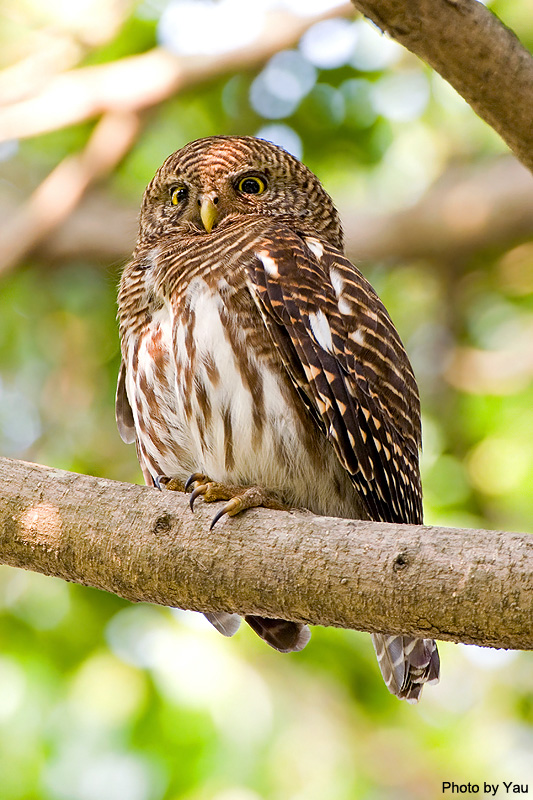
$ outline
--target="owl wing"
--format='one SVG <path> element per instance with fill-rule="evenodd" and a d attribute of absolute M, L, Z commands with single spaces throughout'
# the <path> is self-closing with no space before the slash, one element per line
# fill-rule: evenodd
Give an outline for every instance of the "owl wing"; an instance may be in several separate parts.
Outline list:
<path fill-rule="evenodd" d="M 115 414 L 117 426 L 121 439 L 127 444 L 136 443 L 137 456 L 145 481 L 148 486 L 155 486 L 154 479 L 144 456 L 140 449 L 136 434 L 134 417 L 131 405 L 128 398 L 126 388 L 126 365 L 122 359 L 120 367 L 117 384 L 115 404 Z"/>
<path fill-rule="evenodd" d="M 422 498 L 419 469 L 419 451 L 421 440 L 420 407 L 417 387 L 409 360 L 392 322 L 379 298 L 363 276 L 339 250 L 321 241 L 280 228 L 274 235 L 262 237 L 246 255 L 248 285 L 268 331 L 303 402 L 334 448 L 340 461 L 349 474 L 370 519 L 381 521 L 422 523 Z M 439 675 L 439 657 L 435 641 L 402 635 L 373 634 L 372 638 L 382 675 L 390 692 L 413 703 L 418 701 L 424 683 L 436 683 Z"/>
<path fill-rule="evenodd" d="M 262 236 L 246 259 L 248 286 L 288 373 L 312 416 L 333 446 L 340 461 L 350 475 L 370 518 L 379 521 L 422 523 L 422 498 L 419 472 L 420 424 L 420 407 L 417 387 L 409 360 L 387 311 L 366 279 L 339 250 L 317 239 L 298 235 L 282 227 L 272 235 Z"/>
<path fill-rule="evenodd" d="M 126 368 L 123 360 L 121 362 L 117 384 L 115 407 L 116 420 L 119 433 L 123 441 L 127 444 L 135 443 L 136 439 L 135 426 L 133 412 L 126 391 Z"/>

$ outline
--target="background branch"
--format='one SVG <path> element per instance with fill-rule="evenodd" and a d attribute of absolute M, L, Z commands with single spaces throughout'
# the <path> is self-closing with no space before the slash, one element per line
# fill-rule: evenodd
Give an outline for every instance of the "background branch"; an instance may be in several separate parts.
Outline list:
<path fill-rule="evenodd" d="M 350 3 L 345 3 L 319 14 L 303 17 L 284 12 L 272 12 L 267 15 L 267 22 L 259 38 L 244 46 L 228 52 L 211 56 L 177 56 L 159 46 L 144 53 L 100 65 L 83 67 L 54 76 L 49 83 L 32 96 L 0 108 L 0 141 L 35 136 L 88 120 L 107 112 L 137 112 L 160 103 L 176 94 L 223 75 L 259 67 L 278 51 L 295 46 L 305 32 L 318 21 L 342 15 L 354 14 Z"/>
<path fill-rule="evenodd" d="M 353 208 L 340 208 L 346 234 L 346 250 L 356 263 L 362 259 L 370 261 L 389 259 L 402 262 L 422 258 L 442 262 L 463 260 L 475 253 L 493 248 L 503 248 L 533 235 L 533 183 L 530 172 L 510 155 L 469 166 L 451 167 L 431 186 L 414 206 L 389 214 L 372 215 Z"/>
<path fill-rule="evenodd" d="M 225 609 L 370 631 L 404 632 L 490 646 L 523 649 L 533 648 L 530 614 L 533 603 L 533 537 L 520 534 L 378 523 L 315 517 L 303 511 L 275 512 L 259 509 L 220 523 L 213 532 L 208 531 L 214 508 L 199 502 L 193 516 L 185 496 L 0 458 L 0 479 L 2 483 L 0 561 L 109 591 L 133 601 L 144 601 L 204 611 Z"/>
<path fill-rule="evenodd" d="M 132 112 L 107 112 L 98 122 L 85 148 L 80 154 L 68 156 L 55 168 L 37 188 L 26 202 L 17 208 L 2 227 L 0 247 L 0 275 L 8 271 L 18 263 L 42 241 L 70 216 L 81 200 L 87 189 L 95 181 L 113 171 L 134 143 L 139 127 L 139 116 Z"/>
<path fill-rule="evenodd" d="M 352 0 L 354 6 L 381 28 L 440 73 L 470 105 L 476 113 L 497 131 L 517 156 L 529 169 L 533 169 L 533 57 L 521 44 L 513 32 L 503 25 L 497 17 L 476 0 Z"/>
<path fill-rule="evenodd" d="M 0 142 L 39 135 L 101 116 L 87 145 L 81 153 L 67 157 L 46 177 L 27 201 L 16 209 L 0 230 L 0 274 L 5 273 L 19 262 L 74 212 L 91 184 L 113 170 L 134 145 L 140 129 L 140 112 L 179 93 L 227 73 L 257 68 L 278 51 L 295 46 L 303 34 L 315 23 L 328 18 L 353 14 L 351 4 L 345 3 L 320 14 L 303 17 L 283 12 L 269 13 L 260 39 L 229 52 L 208 57 L 176 56 L 162 48 L 154 48 L 144 53 L 108 63 L 53 73 L 47 82 L 35 82 L 36 92 L 22 97 L 5 91 L 6 80 L 0 82 Z M 104 239 L 110 229 L 107 221 Z"/>

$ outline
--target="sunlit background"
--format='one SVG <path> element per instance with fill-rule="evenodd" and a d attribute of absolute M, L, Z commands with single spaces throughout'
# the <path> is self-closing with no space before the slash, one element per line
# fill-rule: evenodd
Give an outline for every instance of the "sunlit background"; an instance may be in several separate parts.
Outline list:
<path fill-rule="evenodd" d="M 431 524 L 533 531 L 533 244 L 533 186 L 530 175 L 508 155 L 503 144 L 440 77 L 346 6 L 328 0 L 144 0 L 3 0 L 0 33 L 0 453 L 88 474 L 141 483 L 133 447 L 123 445 L 114 426 L 113 397 L 119 358 L 115 298 L 119 272 L 133 246 L 142 190 L 164 158 L 189 140 L 212 134 L 252 134 L 274 141 L 304 160 L 320 177 L 342 212 L 349 256 L 359 264 L 383 298 L 410 353 L 421 389 L 424 427 L 423 475 L 426 519 Z M 442 796 L 442 781 L 533 784 L 533 655 L 441 643 L 442 681 L 426 689 L 420 706 L 410 707 L 389 696 L 379 674 L 368 635 L 318 628 L 302 654 L 277 655 L 244 629 L 231 641 L 219 636 L 200 615 L 145 605 L 133 606 L 112 595 L 4 567 L 0 572 L 0 799 L 5 800 L 415 800 Z M 533 24 L 529 0 L 496 0 L 488 6 L 533 49 Z"/>

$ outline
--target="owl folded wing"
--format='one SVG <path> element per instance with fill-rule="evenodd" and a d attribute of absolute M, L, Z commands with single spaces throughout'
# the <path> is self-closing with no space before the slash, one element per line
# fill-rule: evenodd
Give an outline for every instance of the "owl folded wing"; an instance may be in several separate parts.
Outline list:
<path fill-rule="evenodd" d="M 422 523 L 422 500 L 418 464 L 421 435 L 419 397 L 411 366 L 399 337 L 383 305 L 366 279 L 339 250 L 318 239 L 298 235 L 280 225 L 247 254 L 248 285 L 288 373 L 313 417 L 321 426 L 360 494 L 370 518 L 383 521 Z"/>

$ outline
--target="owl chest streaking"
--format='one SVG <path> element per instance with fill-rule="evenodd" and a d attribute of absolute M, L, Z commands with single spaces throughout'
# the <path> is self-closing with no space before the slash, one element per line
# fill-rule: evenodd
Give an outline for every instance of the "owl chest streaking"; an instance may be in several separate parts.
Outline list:
<path fill-rule="evenodd" d="M 125 333 L 126 389 L 134 415 L 140 461 L 153 480 L 162 474 L 186 480 L 192 472 L 200 471 L 216 481 L 245 486 L 265 486 L 289 507 L 305 507 L 319 514 L 361 518 L 367 516 L 355 487 L 288 376 L 281 357 L 272 342 L 247 283 L 246 262 L 251 258 L 257 260 L 270 244 L 269 234 L 279 236 L 279 229 L 268 219 L 259 221 L 254 240 L 249 237 L 244 250 L 233 249 L 248 232 L 248 225 L 236 220 L 199 239 L 191 235 L 173 247 L 171 260 L 165 257 L 165 243 L 148 254 L 137 274 L 142 283 L 145 305 L 141 332 Z M 212 251 L 217 245 L 236 254 L 213 264 Z M 286 230 L 286 239 L 290 242 L 291 232 Z"/>
<path fill-rule="evenodd" d="M 120 282 L 119 307 L 122 359 L 117 396 L 117 419 L 123 440 L 135 443 L 146 482 L 159 485 L 162 477 L 184 484 L 189 477 L 205 499 L 229 499 L 216 518 L 257 504 L 305 507 L 317 514 L 401 522 L 422 522 L 419 468 L 420 416 L 417 388 L 407 356 L 387 312 L 366 280 L 342 253 L 342 231 L 333 203 L 313 174 L 297 160 L 274 145 L 248 137 L 213 137 L 191 143 L 168 158 L 147 188 L 143 201 L 138 244 Z M 382 672 L 390 692 L 415 702 L 424 683 L 438 678 L 438 656 L 434 642 L 405 636 L 373 636 Z M 307 627 L 297 623 L 246 616 L 256 633 L 281 652 L 301 649 L 310 639 Z M 236 616 L 221 612 L 207 616 L 220 631 L 230 636 L 237 628 Z"/>

